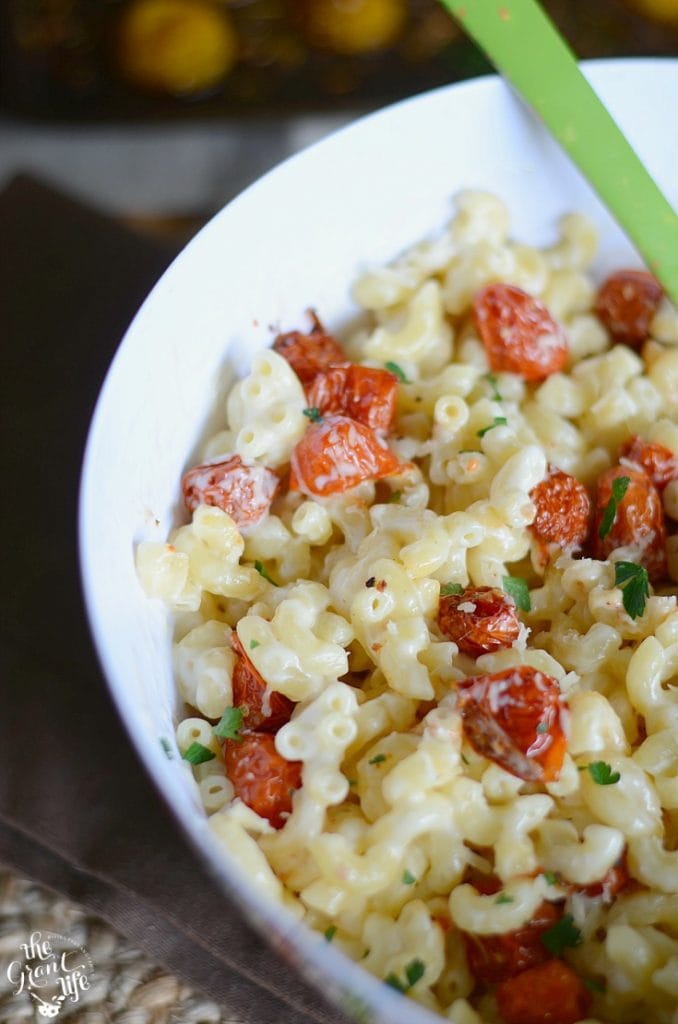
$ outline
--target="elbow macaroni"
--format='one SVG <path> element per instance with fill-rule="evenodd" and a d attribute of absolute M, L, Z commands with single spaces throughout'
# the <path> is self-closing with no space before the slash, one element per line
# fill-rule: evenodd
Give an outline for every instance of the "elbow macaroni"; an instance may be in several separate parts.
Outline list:
<path fill-rule="evenodd" d="M 388 267 L 372 268 L 354 285 L 354 298 L 371 313 L 373 326 L 347 342 L 351 355 L 373 367 L 396 361 L 407 379 L 399 384 L 396 436 L 390 443 L 406 466 L 395 476 L 327 498 L 278 497 L 271 513 L 243 538 L 227 513 L 203 505 L 163 543 L 142 543 L 136 552 L 138 575 L 147 592 L 183 615 L 173 653 L 178 690 L 190 711 L 176 726 L 179 751 L 199 742 L 209 753 L 192 772 L 215 839 L 237 859 L 260 890 L 283 903 L 381 979 L 396 978 L 415 1000 L 455 1024 L 498 1024 L 495 996 L 472 978 L 462 932 L 476 941 L 527 928 L 545 901 L 570 913 L 582 941 L 562 954 L 577 974 L 605 982 L 588 1024 L 626 1024 L 638 1020 L 675 1024 L 678 983 L 678 627 L 675 591 L 662 585 L 634 620 L 626 613 L 612 563 L 560 552 L 544 562 L 529 531 L 537 511 L 531 495 L 553 464 L 591 487 L 632 433 L 678 452 L 678 313 L 665 299 L 650 324 L 650 338 L 639 352 L 613 342 L 593 311 L 596 290 L 587 269 L 596 250 L 596 228 L 578 213 L 562 218 L 558 241 L 542 250 L 510 240 L 507 210 L 497 197 L 471 190 L 458 197 L 456 218 L 439 236 L 414 247 Z M 567 701 L 567 752 L 558 780 L 530 785 L 477 752 L 466 738 L 456 703 L 456 684 L 468 676 L 528 665 L 554 677 Z M 301 785 L 279 830 L 239 799 L 212 726 L 234 702 L 232 629 L 267 688 L 295 702 L 292 718 L 274 734 L 277 756 L 301 766 Z M 283 357 L 270 350 L 254 356 L 251 371 L 227 397 L 227 422 L 206 444 L 207 456 L 233 453 L 273 468 L 285 467 L 308 424 L 303 386 Z M 567 367 L 534 385 L 507 371 L 488 374 L 488 359 L 469 311 L 476 290 L 492 282 L 512 283 L 539 297 L 566 329 L 571 352 Z M 511 647 L 473 659 L 441 633 L 436 622 L 441 586 L 499 586 L 510 575 L 530 578 L 530 610 L 521 614 L 521 634 Z M 624 857 L 635 885 L 608 899 L 602 891 Z M 502 893 L 485 894 L 469 882 L 469 871 L 494 874 Z M 678 521 L 678 480 L 663 491 L 665 514 Z M 678 534 L 668 544 L 670 573 L 678 579 Z M 604 785 L 594 769 L 599 761 L 612 773 Z M 423 969 L 410 985 L 405 982 L 414 963 Z"/>

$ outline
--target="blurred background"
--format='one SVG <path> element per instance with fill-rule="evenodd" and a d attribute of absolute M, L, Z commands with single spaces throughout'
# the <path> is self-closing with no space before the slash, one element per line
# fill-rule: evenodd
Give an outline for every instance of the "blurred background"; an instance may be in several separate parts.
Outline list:
<path fill-rule="evenodd" d="M 0 187 L 19 170 L 28 171 L 145 230 L 185 238 L 229 198 L 278 160 L 366 110 L 434 86 L 488 72 L 488 65 L 435 0 L 3 0 L 0 8 Z M 545 0 L 544 5 L 579 56 L 678 55 L 678 0 Z"/>

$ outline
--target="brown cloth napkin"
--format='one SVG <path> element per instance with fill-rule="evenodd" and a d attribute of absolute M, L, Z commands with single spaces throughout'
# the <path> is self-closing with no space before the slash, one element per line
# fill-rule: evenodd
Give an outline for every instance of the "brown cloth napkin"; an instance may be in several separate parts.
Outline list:
<path fill-rule="evenodd" d="M 84 615 L 77 567 L 76 516 L 80 467 L 88 423 L 105 370 L 126 327 L 147 292 L 175 254 L 169 247 L 137 237 L 114 222 L 23 176 L 0 194 L 0 334 L 3 357 L 0 402 L 3 420 L 2 470 L 3 610 L 0 632 L 2 673 L 0 713 L 0 862 L 90 907 L 149 954 L 215 1000 L 243 1024 L 276 1022 L 341 1024 L 344 1020 L 251 930 L 193 855 L 142 769 L 113 708 L 95 659 Z"/>

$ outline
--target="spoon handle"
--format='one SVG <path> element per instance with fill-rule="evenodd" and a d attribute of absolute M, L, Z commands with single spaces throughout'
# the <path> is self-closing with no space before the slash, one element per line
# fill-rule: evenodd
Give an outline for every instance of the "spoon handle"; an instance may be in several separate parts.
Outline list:
<path fill-rule="evenodd" d="M 678 217 L 579 68 L 573 54 L 535 0 L 441 0 L 442 4 L 535 110 L 565 151 L 580 169 L 633 242 L 674 303 L 678 303 Z"/>

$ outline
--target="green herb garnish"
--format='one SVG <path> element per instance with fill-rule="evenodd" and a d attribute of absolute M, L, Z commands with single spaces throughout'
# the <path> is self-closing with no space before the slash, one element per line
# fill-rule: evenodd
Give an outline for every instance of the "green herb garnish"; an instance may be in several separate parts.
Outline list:
<path fill-rule="evenodd" d="M 574 924 L 572 914 L 565 914 L 556 924 L 541 935 L 541 940 L 546 949 L 555 956 L 560 956 L 564 949 L 578 946 L 583 941 L 582 933 Z"/>
<path fill-rule="evenodd" d="M 407 378 L 401 366 L 395 362 L 391 361 L 388 361 L 384 364 L 386 369 L 392 373 L 403 383 L 412 383 Z"/>
<path fill-rule="evenodd" d="M 249 646 L 250 650 L 253 650 L 260 646 L 260 642 L 256 640 L 252 639 L 254 640 L 251 640 Z"/>
<path fill-rule="evenodd" d="M 392 973 L 386 977 L 385 983 L 391 987 L 404 994 L 408 992 L 423 976 L 425 972 L 425 965 L 420 959 L 415 959 L 408 964 L 405 968 L 405 982 L 401 981 L 398 976 Z"/>
<path fill-rule="evenodd" d="M 548 871 L 544 873 L 544 878 L 549 886 L 560 884 L 560 879 L 557 873 Z"/>
<path fill-rule="evenodd" d="M 254 564 L 255 570 L 268 582 L 274 586 L 280 586 L 271 577 L 266 570 L 262 562 L 257 560 Z"/>
<path fill-rule="evenodd" d="M 316 407 L 308 407 L 303 410 L 303 415 L 307 417 L 311 422 L 321 422 L 323 417 L 322 416 L 319 409 Z"/>
<path fill-rule="evenodd" d="M 165 737 L 160 737 L 160 743 L 162 748 L 165 754 L 169 760 L 173 760 L 173 753 L 172 748 L 169 742 Z"/>
<path fill-rule="evenodd" d="M 609 785 L 616 784 L 620 779 L 620 772 L 614 772 L 609 763 L 602 761 L 588 763 L 587 767 L 590 775 L 594 782 L 599 785 Z"/>
<path fill-rule="evenodd" d="M 482 376 L 489 384 L 492 390 L 492 399 L 499 402 L 503 401 L 502 395 L 498 390 L 498 378 L 492 373 L 487 373 Z"/>
<path fill-rule="evenodd" d="M 464 587 L 458 583 L 446 583 L 441 586 L 440 592 L 440 596 L 444 597 L 451 596 L 457 596 L 463 594 Z"/>
<path fill-rule="evenodd" d="M 414 986 L 414 984 L 422 978 L 425 972 L 425 965 L 420 959 L 414 959 L 405 969 L 405 974 L 410 987 Z"/>
<path fill-rule="evenodd" d="M 231 740 L 242 741 L 239 731 L 242 727 L 243 719 L 243 713 L 240 707 L 229 707 L 224 712 L 220 721 L 214 728 L 214 733 L 218 738 Z"/>
<path fill-rule="evenodd" d="M 504 892 L 500 892 L 494 900 L 495 904 L 508 904 L 514 902 L 514 898 L 508 894 Z"/>
<path fill-rule="evenodd" d="M 198 765 L 214 759 L 216 755 L 209 749 L 198 741 L 194 741 L 183 754 L 183 759 L 194 765 Z"/>
<path fill-rule="evenodd" d="M 379 753 L 369 760 L 368 765 L 376 765 L 382 763 L 386 760 L 386 755 Z"/>
<path fill-rule="evenodd" d="M 407 869 L 403 872 L 402 881 L 403 885 L 410 885 L 414 884 L 417 880 L 415 876 Z"/>
<path fill-rule="evenodd" d="M 624 608 L 632 619 L 642 616 L 649 593 L 649 576 L 645 567 L 632 562 L 619 561 L 615 565 L 615 585 L 621 589 Z"/>
<path fill-rule="evenodd" d="M 526 580 L 520 577 L 504 576 L 502 580 L 503 589 L 508 595 L 512 597 L 516 606 L 527 613 L 531 610 L 531 602 L 529 588 Z"/>
<path fill-rule="evenodd" d="M 548 722 L 540 722 L 537 726 L 535 730 L 537 734 L 546 734 L 548 731 Z"/>
<path fill-rule="evenodd" d="M 604 539 L 609 534 L 615 519 L 619 503 L 620 503 L 625 495 L 630 483 L 630 478 L 626 476 L 621 476 L 612 481 L 611 496 L 604 510 L 603 516 L 600 523 L 598 533 L 600 539 Z"/>
<path fill-rule="evenodd" d="M 399 490 L 394 491 L 388 499 L 388 503 L 395 503 L 399 501 L 403 493 Z"/>
<path fill-rule="evenodd" d="M 596 993 L 603 994 L 606 992 L 606 985 L 602 982 L 595 979 L 585 978 L 581 978 L 583 985 L 589 990 Z"/>
<path fill-rule="evenodd" d="M 483 437 L 490 431 L 496 427 L 502 425 L 507 425 L 507 418 L 502 416 L 494 417 L 494 418 L 492 423 L 476 432 L 477 436 L 481 438 Z"/>
<path fill-rule="evenodd" d="M 324 931 L 324 937 L 327 942 L 331 942 L 335 935 L 337 930 L 337 926 L 331 925 Z"/>

